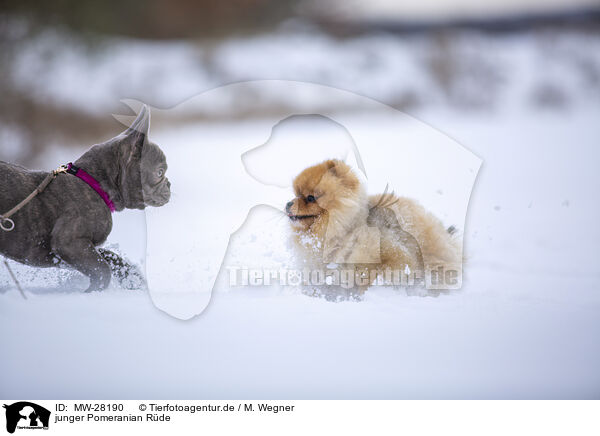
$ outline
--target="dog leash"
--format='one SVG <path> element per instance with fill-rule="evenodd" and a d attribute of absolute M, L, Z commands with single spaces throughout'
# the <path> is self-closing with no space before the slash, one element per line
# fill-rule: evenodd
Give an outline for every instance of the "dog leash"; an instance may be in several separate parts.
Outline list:
<path fill-rule="evenodd" d="M 23 298 L 23 299 L 27 300 L 27 297 L 24 292 L 20 285 L 20 284 L 12 270 L 6 260 L 4 260 L 4 264 L 15 284 L 20 293 Z"/>
<path fill-rule="evenodd" d="M 10 217 L 20 210 L 38 195 L 43 192 L 52 181 L 56 178 L 58 174 L 67 172 L 68 167 L 64 165 L 52 171 L 30 195 L 9 211 L 4 214 L 0 215 L 0 227 L 3 231 L 10 232 L 15 228 L 15 223 Z M 16 277 L 6 260 L 4 260 L 4 264 L 24 300 L 28 300 Z"/>
<path fill-rule="evenodd" d="M 20 210 L 39 194 L 43 192 L 51 182 L 55 179 L 58 174 L 65 173 L 71 174 L 85 182 L 89 186 L 99 195 L 112 213 L 116 211 L 116 208 L 108 193 L 103 190 L 99 182 L 87 172 L 71 163 L 66 165 L 62 165 L 57 169 L 51 172 L 31 194 L 11 210 L 5 213 L 0 215 L 0 228 L 8 233 L 15 228 L 15 223 L 10 217 Z"/>
<path fill-rule="evenodd" d="M 52 171 L 32 193 L 13 208 L 4 214 L 0 214 L 0 227 L 3 231 L 8 232 L 12 231 L 15 227 L 15 223 L 10 217 L 21 209 L 31 201 L 39 194 L 43 192 L 52 181 L 60 174 L 68 172 L 68 168 L 66 165 L 62 165 L 57 169 Z"/>

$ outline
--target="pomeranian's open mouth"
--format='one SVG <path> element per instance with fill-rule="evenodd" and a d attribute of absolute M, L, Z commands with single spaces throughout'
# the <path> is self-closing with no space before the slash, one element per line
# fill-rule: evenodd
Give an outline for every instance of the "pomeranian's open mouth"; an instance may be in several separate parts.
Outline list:
<path fill-rule="evenodd" d="M 288 214 L 288 217 L 293 221 L 301 220 L 303 219 L 314 218 L 318 216 L 316 215 L 294 215 Z"/>

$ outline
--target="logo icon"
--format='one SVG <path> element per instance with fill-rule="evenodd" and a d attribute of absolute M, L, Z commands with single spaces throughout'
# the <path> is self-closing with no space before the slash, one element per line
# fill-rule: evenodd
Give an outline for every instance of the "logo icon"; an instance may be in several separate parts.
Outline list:
<path fill-rule="evenodd" d="M 9 433 L 14 433 L 16 429 L 48 429 L 50 416 L 51 412 L 45 408 L 34 403 L 22 401 L 7 405 L 2 405 L 6 410 L 6 428 Z"/>

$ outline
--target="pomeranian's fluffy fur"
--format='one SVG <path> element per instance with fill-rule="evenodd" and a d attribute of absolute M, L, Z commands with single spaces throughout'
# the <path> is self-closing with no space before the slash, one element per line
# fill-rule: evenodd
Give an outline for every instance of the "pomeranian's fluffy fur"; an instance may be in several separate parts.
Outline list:
<path fill-rule="evenodd" d="M 293 228 L 296 245 L 301 259 L 307 267 L 323 269 L 324 264 L 351 265 L 364 271 L 382 273 L 387 269 L 406 272 L 427 271 L 442 267 L 446 270 L 461 271 L 461 251 L 457 241 L 438 219 L 413 200 L 386 193 L 372 196 L 367 195 L 364 187 L 354 172 L 343 161 L 329 160 L 306 169 L 299 174 L 294 181 L 295 198 L 286 205 L 286 212 Z"/>

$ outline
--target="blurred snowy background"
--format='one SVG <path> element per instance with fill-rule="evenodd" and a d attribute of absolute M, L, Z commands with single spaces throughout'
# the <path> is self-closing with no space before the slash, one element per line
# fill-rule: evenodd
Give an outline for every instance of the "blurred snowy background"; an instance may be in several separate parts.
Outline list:
<path fill-rule="evenodd" d="M 113 288 L 97 296 L 64 291 L 62 284 L 84 281 L 65 271 L 39 273 L 13 263 L 31 299 L 22 302 L 6 272 L 0 267 L 0 330 L 19 333 L 0 338 L 4 357 L 0 366 L 0 398 L 90 398 L 600 398 L 600 274 L 595 249 L 600 240 L 597 163 L 600 159 L 600 5 L 597 0 L 508 1 L 426 0 L 411 5 L 392 1 L 301 1 L 277 0 L 102 2 L 64 0 L 59 2 L 3 1 L 0 6 L 0 159 L 47 170 L 74 158 L 92 144 L 108 139 L 124 129 L 110 114 L 132 114 L 120 99 L 137 99 L 159 108 L 170 108 L 204 91 L 237 81 L 271 79 L 306 81 L 340 88 L 373 98 L 415 117 L 459 142 L 484 160 L 473 194 L 464 234 L 468 263 L 463 291 L 435 298 L 410 297 L 385 289 L 370 290 L 362 303 L 330 303 L 278 288 L 239 288 L 214 295 L 207 311 L 186 324 L 156 311 L 146 293 Z M 199 108 L 163 125 L 153 124 L 152 134 L 163 145 L 182 137 L 218 138 L 233 133 L 248 140 L 274 111 L 285 111 L 290 95 L 232 94 L 226 105 Z M 275 268 L 290 261 L 284 240 L 287 225 L 258 210 L 230 243 L 229 260 L 239 265 L 258 264 Z M 132 260 L 144 260 L 144 216 L 134 212 L 115 215 L 115 229 L 108 243 L 119 246 Z M 371 113 L 365 125 L 384 131 L 386 121 Z M 301 95 L 306 106 L 319 101 L 319 95 Z M 42 330 L 45 336 L 31 348 L 29 339 Z M 326 111 L 353 111 L 334 102 Z"/>
<path fill-rule="evenodd" d="M 490 115 L 524 109 L 531 113 L 567 113 L 597 106 L 600 98 L 600 6 L 596 0 L 511 1 L 476 2 L 472 0 L 427 0 L 414 5 L 381 0 L 375 2 L 240 0 L 226 2 L 152 1 L 143 3 L 129 0 L 96 4 L 92 2 L 64 1 L 43 4 L 33 1 L 4 1 L 0 15 L 0 159 L 41 165 L 39 152 L 51 147 L 86 144 L 118 132 L 120 127 L 108 114 L 126 111 L 118 100 L 131 97 L 166 109 L 200 92 L 232 82 L 257 79 L 284 79 L 313 82 L 349 90 L 378 100 L 418 117 L 433 109 L 468 115 Z M 235 115 L 246 118 L 261 117 L 260 103 L 247 96 L 234 96 L 239 103 Z M 199 120 L 211 116 L 199 113 Z"/>

